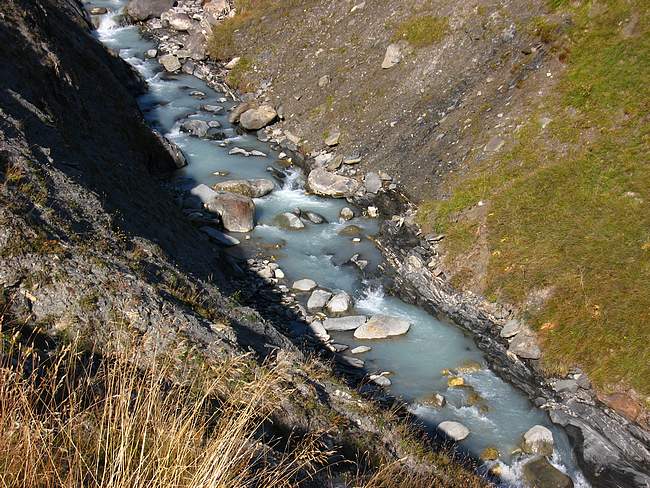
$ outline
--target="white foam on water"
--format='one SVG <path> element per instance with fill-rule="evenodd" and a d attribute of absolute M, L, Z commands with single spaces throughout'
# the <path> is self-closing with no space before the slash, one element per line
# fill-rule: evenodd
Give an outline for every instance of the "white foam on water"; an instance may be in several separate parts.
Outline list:
<path fill-rule="evenodd" d="M 382 286 L 367 286 L 363 292 L 362 297 L 357 302 L 357 307 L 370 312 L 379 313 L 383 313 L 386 309 L 385 294 Z"/>

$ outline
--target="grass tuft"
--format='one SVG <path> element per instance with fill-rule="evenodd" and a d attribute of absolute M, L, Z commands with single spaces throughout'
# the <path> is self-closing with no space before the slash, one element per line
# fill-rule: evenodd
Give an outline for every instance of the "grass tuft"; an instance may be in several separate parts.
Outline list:
<path fill-rule="evenodd" d="M 392 37 L 393 41 L 405 40 L 415 47 L 424 47 L 441 41 L 447 33 L 449 28 L 448 19 L 445 17 L 439 17 L 431 15 L 415 15 L 405 20 L 398 25 Z"/>

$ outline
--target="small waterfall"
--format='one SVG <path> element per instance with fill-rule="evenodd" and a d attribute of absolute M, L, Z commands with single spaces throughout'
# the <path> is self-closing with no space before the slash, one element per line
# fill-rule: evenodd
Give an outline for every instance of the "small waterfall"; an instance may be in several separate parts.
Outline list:
<path fill-rule="evenodd" d="M 304 175 L 300 169 L 295 168 L 291 168 L 285 171 L 286 177 L 283 184 L 282 190 L 294 191 L 292 190 L 302 190 L 304 187 Z"/>

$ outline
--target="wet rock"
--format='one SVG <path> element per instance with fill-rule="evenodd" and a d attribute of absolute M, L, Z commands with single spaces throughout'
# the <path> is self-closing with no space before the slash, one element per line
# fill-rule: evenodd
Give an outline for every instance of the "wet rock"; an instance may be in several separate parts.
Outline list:
<path fill-rule="evenodd" d="M 329 135 L 325 138 L 325 141 L 324 141 L 327 146 L 332 147 L 338 145 L 340 140 L 341 134 L 340 130 L 337 128 L 331 131 Z"/>
<path fill-rule="evenodd" d="M 331 345 L 334 350 L 334 352 L 338 352 L 339 353 L 349 349 L 349 346 L 344 344 L 342 344 L 332 343 Z"/>
<path fill-rule="evenodd" d="M 500 455 L 500 454 L 499 450 L 495 447 L 487 447 L 482 451 L 479 458 L 485 461 L 494 461 L 498 459 Z"/>
<path fill-rule="evenodd" d="M 250 180 L 231 180 L 218 183 L 213 185 L 213 189 L 219 191 L 224 191 L 238 194 L 253 198 L 260 198 L 274 191 L 275 185 L 271 180 L 265 179 L 252 179 Z"/>
<path fill-rule="evenodd" d="M 233 237 L 223 233 L 218 230 L 211 227 L 201 227 L 200 230 L 206 234 L 212 240 L 219 244 L 226 246 L 234 246 L 240 244 L 240 241 Z"/>
<path fill-rule="evenodd" d="M 160 17 L 162 13 L 170 9 L 176 0 L 131 0 L 128 4 L 125 10 L 127 16 L 137 21 L 145 21 L 154 17 Z"/>
<path fill-rule="evenodd" d="M 317 287 L 317 283 L 313 280 L 309 279 L 302 279 L 293 283 L 292 288 L 297 291 L 304 292 L 309 292 L 313 290 Z"/>
<path fill-rule="evenodd" d="M 392 382 L 387 376 L 374 374 L 369 376 L 369 379 L 376 384 L 382 387 L 387 387 L 391 386 Z"/>
<path fill-rule="evenodd" d="M 318 289 L 314 290 L 308 300 L 307 305 L 308 310 L 313 311 L 318 310 L 322 310 L 325 306 L 332 295 L 329 291 L 323 290 Z"/>
<path fill-rule="evenodd" d="M 384 59 L 381 66 L 384 69 L 389 69 L 395 66 L 401 61 L 403 56 L 401 47 L 399 43 L 394 43 L 389 45 L 386 51 Z"/>
<path fill-rule="evenodd" d="M 236 232 L 248 232 L 254 229 L 255 223 L 255 204 L 251 198 L 245 196 L 227 192 L 216 192 L 216 195 L 205 205 L 208 210 L 221 216 L 224 228 L 229 231 Z"/>
<path fill-rule="evenodd" d="M 354 214 L 353 210 L 348 207 L 344 207 L 340 212 L 339 216 L 341 221 L 348 221 L 354 218 Z"/>
<path fill-rule="evenodd" d="M 91 7 L 89 11 L 90 14 L 93 15 L 103 15 L 107 13 L 108 11 L 109 10 L 105 7 Z"/>
<path fill-rule="evenodd" d="M 509 338 L 513 337 L 518 334 L 523 330 L 523 324 L 518 320 L 513 319 L 506 322 L 500 332 L 500 336 L 504 338 Z"/>
<path fill-rule="evenodd" d="M 195 137 L 205 137 L 209 128 L 208 124 L 205 120 L 191 119 L 193 120 L 188 120 L 182 123 L 180 127 L 181 131 L 188 133 Z"/>
<path fill-rule="evenodd" d="M 158 54 L 158 50 L 154 48 L 150 49 L 145 52 L 145 57 L 149 59 L 151 59 L 156 58 Z"/>
<path fill-rule="evenodd" d="M 444 421 L 438 425 L 438 429 L 444 433 L 448 437 L 456 441 L 461 441 L 468 437 L 470 433 L 469 429 L 461 423 L 453 421 Z"/>
<path fill-rule="evenodd" d="M 286 212 L 275 217 L 275 221 L 279 227 L 290 230 L 300 230 L 305 228 L 305 226 L 301 219 L 294 214 L 289 212 Z"/>
<path fill-rule="evenodd" d="M 165 137 L 158 133 L 154 131 L 153 133 L 158 139 L 165 149 L 168 152 L 177 168 L 181 168 L 187 165 L 186 159 L 183 153 L 179 147 L 174 143 L 169 140 Z"/>
<path fill-rule="evenodd" d="M 407 333 L 411 324 L 406 320 L 400 318 L 383 315 L 375 315 L 367 322 L 356 330 L 355 331 L 354 336 L 358 339 L 381 339 L 393 336 L 402 335 Z"/>
<path fill-rule="evenodd" d="M 352 299 L 348 293 L 344 292 L 336 293 L 327 304 L 326 309 L 328 313 L 334 315 L 341 314 L 345 313 L 352 308 Z"/>
<path fill-rule="evenodd" d="M 365 259 L 361 259 L 359 254 L 357 253 L 358 254 L 354 254 L 346 264 L 350 263 L 355 265 L 356 267 L 362 271 L 368 266 L 369 262 Z"/>
<path fill-rule="evenodd" d="M 420 401 L 424 405 L 435 408 L 442 408 L 446 404 L 446 400 L 443 395 L 438 393 L 434 393 L 426 397 Z"/>
<path fill-rule="evenodd" d="M 341 229 L 338 233 L 338 235 L 348 237 L 357 237 L 362 235 L 364 230 L 360 227 L 356 225 L 348 225 Z"/>
<path fill-rule="evenodd" d="M 181 64 L 177 57 L 171 54 L 167 54 L 162 56 L 158 60 L 159 62 L 164 68 L 167 72 L 173 72 L 177 71 L 181 69 Z"/>
<path fill-rule="evenodd" d="M 449 377 L 447 383 L 448 383 L 448 387 L 461 387 L 465 386 L 465 381 L 463 377 Z"/>
<path fill-rule="evenodd" d="M 554 441 L 552 432 L 547 428 L 537 424 L 526 432 L 523 437 L 522 449 L 525 453 L 532 454 L 538 454 L 546 456 L 551 456 L 553 452 Z"/>
<path fill-rule="evenodd" d="M 317 213 L 310 211 L 304 211 L 306 212 L 301 212 L 301 216 L 305 218 L 310 222 L 314 224 L 322 224 L 327 223 L 327 220 L 321 215 Z"/>
<path fill-rule="evenodd" d="M 524 465 L 523 470 L 524 478 L 529 486 L 537 488 L 573 488 L 574 485 L 570 477 L 566 475 L 550 464 L 545 457 L 539 456 L 529 461 Z"/>
<path fill-rule="evenodd" d="M 204 111 L 209 112 L 215 114 L 221 113 L 224 109 L 224 107 L 220 105 L 206 104 L 200 108 Z"/>
<path fill-rule="evenodd" d="M 350 178 L 328 172 L 319 168 L 311 171 L 309 175 L 307 185 L 309 190 L 317 195 L 326 196 L 334 198 L 343 198 L 353 196 L 357 191 L 359 186 L 358 182 Z"/>
<path fill-rule="evenodd" d="M 191 28 L 193 23 L 189 16 L 185 14 L 179 13 L 171 13 L 167 18 L 170 28 L 177 31 L 187 31 Z"/>
<path fill-rule="evenodd" d="M 336 358 L 337 362 L 338 362 L 344 365 L 356 368 L 363 368 L 365 365 L 364 361 L 360 359 L 354 357 L 344 356 L 337 356 Z"/>
<path fill-rule="evenodd" d="M 365 316 L 346 316 L 348 317 L 331 318 L 327 318 L 323 323 L 326 330 L 337 331 L 348 331 L 355 330 L 361 326 L 366 323 L 367 319 Z"/>
<path fill-rule="evenodd" d="M 378 174 L 373 172 L 366 173 L 366 175 L 364 179 L 364 183 L 367 193 L 377 194 L 382 187 L 382 181 Z"/>
<path fill-rule="evenodd" d="M 233 147 L 233 148 L 229 150 L 229 155 L 241 155 L 246 157 L 250 157 L 250 152 L 242 148 L 237 147 Z"/>
<path fill-rule="evenodd" d="M 257 108 L 248 110 L 241 114 L 239 122 L 242 127 L 248 130 L 258 130 L 270 124 L 277 116 L 276 110 L 270 105 L 265 104 Z"/>
<path fill-rule="evenodd" d="M 531 333 L 519 333 L 511 340 L 508 350 L 509 352 L 513 353 L 519 357 L 526 359 L 539 359 L 541 356 L 541 351 L 538 345 L 536 337 Z"/>
<path fill-rule="evenodd" d="M 369 352 L 372 348 L 368 346 L 358 346 L 349 351 L 353 354 L 360 354 L 364 353 Z"/>

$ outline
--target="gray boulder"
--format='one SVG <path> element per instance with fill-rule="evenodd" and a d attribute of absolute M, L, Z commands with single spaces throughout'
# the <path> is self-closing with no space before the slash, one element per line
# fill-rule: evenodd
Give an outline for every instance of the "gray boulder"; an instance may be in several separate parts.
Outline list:
<path fill-rule="evenodd" d="M 354 214 L 353 210 L 348 207 L 344 207 L 340 212 L 339 216 L 341 221 L 348 221 L 354 218 Z"/>
<path fill-rule="evenodd" d="M 313 280 L 309 279 L 302 279 L 293 283 L 292 288 L 297 291 L 302 292 L 309 292 L 313 290 L 317 287 L 317 283 Z"/>
<path fill-rule="evenodd" d="M 539 359 L 541 356 L 541 350 L 538 345 L 536 337 L 532 333 L 524 332 L 520 332 L 511 340 L 508 351 L 513 353 L 519 357 L 526 359 Z"/>
<path fill-rule="evenodd" d="M 305 225 L 299 217 L 294 214 L 290 212 L 286 212 L 275 217 L 275 221 L 280 227 L 289 230 L 300 230 L 305 228 Z"/>
<path fill-rule="evenodd" d="M 317 338 L 324 342 L 329 341 L 330 337 L 326 330 L 323 327 L 322 322 L 315 320 L 308 325 L 308 328 L 312 334 Z"/>
<path fill-rule="evenodd" d="M 328 318 L 322 323 L 326 330 L 337 331 L 348 331 L 357 329 L 367 322 L 367 318 L 364 316 L 348 316 L 346 317 L 332 318 Z"/>
<path fill-rule="evenodd" d="M 503 327 L 500 332 L 500 336 L 504 338 L 509 338 L 513 337 L 521 332 L 523 328 L 523 324 L 519 320 L 513 319 L 505 323 Z"/>
<path fill-rule="evenodd" d="M 272 192 L 276 185 L 271 180 L 265 179 L 252 179 L 250 180 L 231 180 L 218 183 L 213 185 L 213 189 L 219 191 L 225 191 L 242 195 L 252 198 L 260 198 Z"/>
<path fill-rule="evenodd" d="M 355 354 L 360 354 L 368 352 L 371 350 L 371 347 L 367 346 L 358 346 L 350 350 L 350 353 Z"/>
<path fill-rule="evenodd" d="M 234 232 L 247 232 L 252 231 L 255 225 L 255 204 L 251 198 L 245 196 L 227 192 L 216 192 L 215 196 L 205 205 L 206 209 L 221 216 L 224 228 L 229 231 Z"/>
<path fill-rule="evenodd" d="M 548 428 L 540 425 L 536 425 L 529 430 L 523 435 L 522 449 L 525 453 L 532 454 L 538 454 L 547 456 L 551 456 L 553 452 L 554 441 L 552 433 Z"/>
<path fill-rule="evenodd" d="M 171 54 L 167 54 L 162 56 L 158 59 L 159 62 L 164 68 L 167 72 L 174 72 L 180 70 L 182 66 L 178 58 Z"/>
<path fill-rule="evenodd" d="M 470 433 L 469 429 L 461 423 L 453 421 L 444 421 L 438 425 L 438 429 L 450 438 L 456 441 L 461 441 L 468 437 Z"/>
<path fill-rule="evenodd" d="M 549 463 L 545 457 L 539 456 L 529 461 L 524 465 L 523 470 L 524 478 L 529 486 L 537 488 L 573 488 L 574 484 L 570 477 L 560 471 Z"/>
<path fill-rule="evenodd" d="M 172 8 L 175 0 L 131 0 L 126 7 L 125 12 L 131 19 L 138 21 L 145 21 L 154 17 L 160 17 L 162 13 Z"/>
<path fill-rule="evenodd" d="M 318 289 L 314 290 L 308 300 L 307 305 L 308 310 L 313 311 L 318 310 L 322 310 L 325 306 L 332 295 L 329 291 L 323 290 Z"/>
<path fill-rule="evenodd" d="M 336 293 L 327 304 L 326 309 L 328 313 L 333 315 L 342 314 L 347 312 L 351 309 L 352 305 L 352 299 L 348 293 L 344 292 Z"/>
<path fill-rule="evenodd" d="M 175 144 L 157 132 L 154 131 L 154 134 L 158 139 L 165 149 L 169 154 L 174 162 L 177 168 L 181 168 L 187 165 L 186 159 L 183 153 L 179 147 Z"/>
<path fill-rule="evenodd" d="M 232 109 L 229 115 L 228 119 L 231 124 L 239 123 L 241 115 L 245 112 L 254 107 L 250 102 L 245 102 Z"/>
<path fill-rule="evenodd" d="M 264 104 L 257 108 L 253 108 L 246 111 L 241 114 L 239 122 L 242 127 L 248 130 L 258 130 L 270 124 L 277 116 L 276 110 L 270 105 Z"/>
<path fill-rule="evenodd" d="M 353 196 L 359 188 L 359 184 L 356 180 L 336 174 L 330 173 L 323 169 L 318 168 L 311 171 L 309 175 L 307 184 L 310 191 L 318 195 L 336 198 L 343 198 Z"/>
<path fill-rule="evenodd" d="M 209 127 L 208 123 L 205 120 L 191 119 L 182 123 L 180 129 L 184 132 L 188 133 L 195 137 L 205 137 L 208 131 Z"/>
<path fill-rule="evenodd" d="M 327 220 L 321 215 L 317 213 L 310 211 L 303 211 L 305 212 L 301 212 L 301 216 L 306 219 L 310 222 L 314 224 L 322 224 L 327 223 Z"/>
<path fill-rule="evenodd" d="M 382 187 L 382 181 L 378 174 L 373 172 L 366 173 L 364 180 L 365 188 L 368 193 L 377 194 Z"/>
<path fill-rule="evenodd" d="M 407 333 L 411 324 L 406 320 L 400 318 L 383 315 L 375 315 L 367 322 L 354 331 L 354 336 L 359 339 L 381 339 L 393 336 L 402 335 Z"/>
<path fill-rule="evenodd" d="M 206 48 L 206 41 L 205 37 L 201 31 L 197 30 L 191 34 L 185 44 L 185 48 L 190 52 L 190 56 L 193 60 L 198 61 L 203 61 L 207 57 Z"/>

